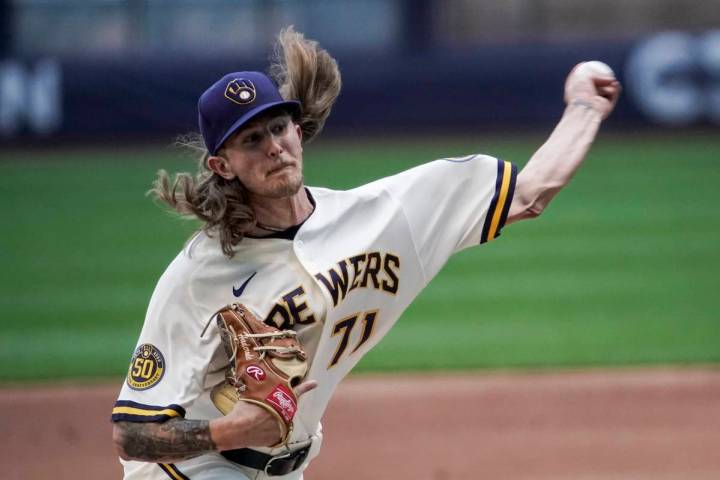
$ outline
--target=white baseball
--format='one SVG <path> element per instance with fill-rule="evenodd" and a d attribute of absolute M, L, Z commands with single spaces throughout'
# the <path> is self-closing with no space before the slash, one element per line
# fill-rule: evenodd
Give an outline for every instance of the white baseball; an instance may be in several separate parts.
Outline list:
<path fill-rule="evenodd" d="M 600 61 L 588 61 L 580 64 L 576 69 L 576 73 L 583 75 L 592 76 L 599 76 L 610 77 L 615 78 L 615 74 L 610 66 Z"/>

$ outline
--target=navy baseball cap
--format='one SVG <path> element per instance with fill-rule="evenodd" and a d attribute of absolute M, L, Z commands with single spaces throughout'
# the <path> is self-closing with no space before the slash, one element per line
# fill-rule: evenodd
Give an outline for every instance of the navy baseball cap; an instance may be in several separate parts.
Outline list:
<path fill-rule="evenodd" d="M 274 107 L 282 107 L 286 109 L 296 118 L 301 112 L 301 106 L 299 101 L 287 101 L 283 99 L 273 81 L 266 75 L 260 72 L 249 71 L 230 73 L 224 76 L 205 91 L 201 96 L 198 103 L 199 121 L 199 127 L 206 146 L 211 155 L 215 155 L 225 141 L 235 132 L 254 117 L 267 110 Z"/>

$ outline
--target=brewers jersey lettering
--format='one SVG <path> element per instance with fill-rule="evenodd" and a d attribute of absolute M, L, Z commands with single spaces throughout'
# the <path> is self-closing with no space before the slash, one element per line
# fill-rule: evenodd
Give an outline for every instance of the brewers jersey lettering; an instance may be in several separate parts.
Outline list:
<path fill-rule="evenodd" d="M 228 362 L 214 321 L 202 334 L 211 317 L 222 306 L 235 302 L 242 303 L 268 324 L 296 330 L 311 363 L 307 378 L 317 380 L 319 387 L 301 397 L 289 448 L 313 442 L 306 464 L 318 453 L 322 439 L 320 421 L 335 387 L 369 349 L 380 341 L 416 296 L 440 270 L 453 253 L 498 237 L 511 204 L 517 169 L 511 164 L 488 156 L 476 155 L 431 162 L 349 191 L 307 187 L 315 209 L 301 227 L 267 237 L 242 239 L 232 260 L 223 255 L 218 240 L 203 233 L 196 235 L 163 273 L 154 292 L 126 380 L 112 414 L 113 421 L 162 422 L 173 418 L 210 419 L 222 416 L 210 399 L 211 388 L 223 381 Z M 173 464 L 124 462 L 126 479 L 176 479 L 265 478 L 264 473 L 229 462 L 219 454 L 208 454 Z M 304 467 L 288 475 L 274 478 L 300 479 Z M 256 449 L 274 454 L 283 450 Z"/>

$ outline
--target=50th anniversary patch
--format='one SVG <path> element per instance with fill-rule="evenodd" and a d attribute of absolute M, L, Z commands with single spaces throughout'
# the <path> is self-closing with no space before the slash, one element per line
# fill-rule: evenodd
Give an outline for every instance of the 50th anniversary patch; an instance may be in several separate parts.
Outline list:
<path fill-rule="evenodd" d="M 164 374 L 165 370 L 165 363 L 164 358 L 158 348 L 151 344 L 141 344 L 135 351 L 132 357 L 128 372 L 127 381 L 129 387 L 135 390 L 145 390 L 152 387 L 160 381 Z"/>

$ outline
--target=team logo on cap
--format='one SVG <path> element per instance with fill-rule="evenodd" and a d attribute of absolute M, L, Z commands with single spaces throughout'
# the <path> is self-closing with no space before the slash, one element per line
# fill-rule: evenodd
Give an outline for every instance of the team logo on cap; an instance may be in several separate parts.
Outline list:
<path fill-rule="evenodd" d="M 254 101 L 256 97 L 256 88 L 253 83 L 248 80 L 240 78 L 241 79 L 233 79 L 227 86 L 224 94 L 226 98 L 237 104 L 242 105 L 248 104 Z"/>

